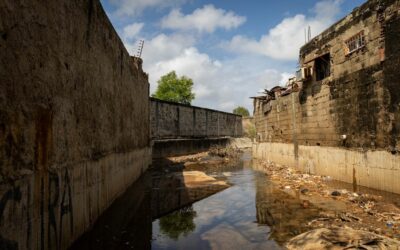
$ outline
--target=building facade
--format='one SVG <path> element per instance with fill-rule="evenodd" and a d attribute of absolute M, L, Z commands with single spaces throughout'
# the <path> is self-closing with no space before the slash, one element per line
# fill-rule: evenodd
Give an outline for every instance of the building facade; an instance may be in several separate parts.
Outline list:
<path fill-rule="evenodd" d="M 255 156 L 298 167 L 306 172 L 329 175 L 340 180 L 383 190 L 400 193 L 400 186 L 396 181 L 400 176 L 400 159 L 398 155 L 400 150 L 400 74 L 398 69 L 400 65 L 400 0 L 370 0 L 303 46 L 300 50 L 299 62 L 300 66 L 296 79 L 286 86 L 286 91 L 274 91 L 262 96 L 254 98 L 254 111 L 258 142 L 254 149 Z"/>

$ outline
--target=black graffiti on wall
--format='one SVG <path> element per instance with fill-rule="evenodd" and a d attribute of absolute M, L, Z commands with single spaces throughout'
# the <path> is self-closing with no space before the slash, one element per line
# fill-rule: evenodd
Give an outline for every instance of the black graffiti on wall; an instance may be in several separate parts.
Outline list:
<path fill-rule="evenodd" d="M 66 169 L 61 182 L 58 174 L 50 173 L 48 177 L 48 200 L 47 202 L 48 206 L 47 231 L 47 249 L 61 249 L 63 230 L 64 226 L 63 225 L 65 217 L 69 220 L 70 232 L 73 235 L 73 214 L 72 197 L 71 184 L 69 174 L 67 169 Z M 46 232 L 43 226 L 41 229 L 42 240 L 41 245 L 45 248 L 44 236 Z M 41 219 L 41 224 L 44 225 L 46 220 L 44 214 L 42 214 Z"/>
<path fill-rule="evenodd" d="M 66 222 L 69 222 L 69 229 L 71 236 L 73 233 L 73 208 L 71 182 L 70 176 L 67 168 L 63 174 L 49 173 L 45 176 L 41 176 L 38 184 L 39 188 L 37 193 L 32 193 L 30 183 L 27 187 L 27 208 L 26 218 L 22 218 L 27 222 L 26 237 L 26 246 L 29 250 L 37 239 L 32 239 L 32 233 L 34 229 L 32 227 L 32 215 L 35 211 L 40 212 L 35 217 L 40 216 L 40 222 L 39 226 L 40 234 L 38 241 L 39 249 L 62 249 L 62 238 L 65 232 L 65 228 Z M 20 186 L 13 186 L 2 195 L 0 201 L 0 223 L 4 218 L 4 212 L 8 206 L 16 207 L 21 206 L 22 193 Z M 7 239 L 0 234 L 0 249 L 15 250 L 19 249 L 18 241 Z M 32 207 L 31 201 L 38 200 L 38 203 L 33 202 L 33 206 L 39 205 L 39 207 Z M 16 205 L 9 204 L 13 202 L 19 203 Z M 32 196 L 39 196 L 37 197 L 30 197 Z"/>
<path fill-rule="evenodd" d="M 59 241 L 57 231 L 57 227 L 56 210 L 59 200 L 59 189 L 60 187 L 59 178 L 57 174 L 52 173 L 50 174 L 49 175 L 49 179 L 48 212 L 48 230 L 47 228 L 48 236 L 48 244 L 49 248 L 52 244 L 53 246 L 52 241 L 57 247 L 55 248 L 59 249 Z M 42 227 L 42 235 L 44 230 Z M 43 220 L 43 216 L 42 219 L 42 223 L 44 224 Z M 44 245 L 44 242 L 42 242 L 42 245 Z"/>
<path fill-rule="evenodd" d="M 69 218 L 70 229 L 70 233 L 72 236 L 73 232 L 73 213 L 72 200 L 72 196 L 70 178 L 67 171 L 65 173 L 63 182 L 64 182 L 62 195 L 60 207 L 60 213 L 59 234 L 59 240 L 60 238 L 59 244 L 61 244 L 61 241 L 63 233 L 63 228 L 64 216 L 66 216 L 68 220 Z"/>
<path fill-rule="evenodd" d="M 7 191 L 2 197 L 0 201 L 0 222 L 3 218 L 5 209 L 9 201 L 15 201 L 19 202 L 21 199 L 21 192 L 19 187 L 13 187 Z M 18 243 L 15 241 L 6 239 L 1 234 L 0 236 L 0 249 L 15 250 L 19 249 L 18 248 Z"/>

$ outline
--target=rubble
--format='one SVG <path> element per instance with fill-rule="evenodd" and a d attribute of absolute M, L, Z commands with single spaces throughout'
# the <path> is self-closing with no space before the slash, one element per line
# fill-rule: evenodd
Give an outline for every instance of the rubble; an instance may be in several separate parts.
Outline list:
<path fill-rule="evenodd" d="M 300 199 L 304 208 L 315 206 L 321 208 L 320 217 L 309 221 L 308 225 L 315 229 L 319 228 L 348 227 L 357 230 L 363 230 L 398 240 L 400 239 L 400 208 L 390 199 L 386 199 L 382 196 L 368 193 L 354 192 L 351 190 L 340 188 L 333 188 L 331 182 L 333 181 L 331 177 L 305 174 L 295 169 L 270 162 L 258 162 L 262 170 L 268 177 L 273 182 L 283 191 Z M 291 248 L 295 250 L 301 248 Z"/>
<path fill-rule="evenodd" d="M 229 147 L 212 147 L 211 149 L 210 147 L 208 154 L 211 156 L 216 156 L 224 158 L 238 158 L 242 152 L 241 149 L 237 148 Z"/>
<path fill-rule="evenodd" d="M 304 188 L 299 191 L 303 194 L 306 194 L 309 190 L 306 188 Z"/>
<path fill-rule="evenodd" d="M 295 237 L 288 242 L 287 247 L 289 250 L 328 249 L 334 250 L 339 249 L 385 249 L 399 249 L 400 242 L 377 234 L 360 230 L 356 230 L 347 227 L 341 228 L 337 227 L 329 228 L 324 228 L 316 229 L 302 234 Z"/>

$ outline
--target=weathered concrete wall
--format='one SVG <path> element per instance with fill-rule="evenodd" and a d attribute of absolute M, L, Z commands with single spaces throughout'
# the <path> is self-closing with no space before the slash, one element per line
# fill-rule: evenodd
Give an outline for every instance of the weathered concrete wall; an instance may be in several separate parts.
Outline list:
<path fill-rule="evenodd" d="M 310 124 L 312 127 L 312 124 L 301 120 L 301 108 L 298 101 L 298 93 L 293 93 L 293 94 L 279 98 L 266 103 L 256 100 L 255 105 L 254 122 L 256 127 L 257 137 L 257 141 L 292 142 L 294 134 L 297 134 L 301 131 L 301 134 L 306 137 L 306 131 L 300 130 L 300 126 L 304 127 Z M 319 119 L 319 116 L 315 116 L 314 119 Z"/>
<path fill-rule="evenodd" d="M 152 180 L 151 173 L 146 172 L 121 195 L 110 206 L 97 220 L 91 229 L 71 245 L 70 249 L 77 250 L 87 250 L 96 249 L 100 250 L 117 249 L 141 249 L 146 250 L 151 249 L 152 237 L 152 225 L 151 202 L 152 195 L 150 191 L 152 186 Z M 130 233 L 120 235 L 124 230 Z M 115 237 L 117 235 L 122 237 Z"/>
<path fill-rule="evenodd" d="M 319 157 L 318 151 L 334 153 L 330 147 L 336 147 L 338 158 L 331 158 L 329 167 L 323 171 L 318 167 L 316 172 L 337 176 L 342 180 L 351 181 L 351 167 L 346 177 L 341 177 L 336 174 L 337 169 L 343 166 L 342 156 L 359 159 L 360 152 L 369 152 L 369 161 L 374 161 L 387 153 L 389 162 L 395 159 L 400 163 L 400 114 L 400 77 L 399 66 L 400 47 L 398 42 L 400 29 L 400 2 L 392 0 L 384 1 L 370 0 L 302 47 L 300 51 L 300 66 L 312 68 L 312 77 L 302 82 L 302 90 L 270 101 L 255 100 L 255 119 L 258 141 L 263 145 L 281 145 L 278 143 L 288 143 L 286 148 L 292 152 L 286 156 L 272 157 L 280 162 L 296 163 L 301 168 L 305 168 L 305 164 L 319 163 L 312 160 Z M 329 54 L 330 74 L 322 80 L 316 78 L 317 59 Z M 346 41 L 360 32 L 364 33 L 365 45 L 351 53 L 346 50 Z M 375 181 L 390 181 L 392 177 L 378 178 L 372 177 L 364 178 L 359 177 L 363 180 L 360 184 L 376 188 Z M 359 160 L 360 169 L 354 169 L 361 176 L 377 165 L 370 168 L 366 161 Z M 299 152 L 307 146 L 311 149 L 317 148 L 314 153 L 306 154 Z M 393 171 L 398 171 L 396 166 L 387 171 L 383 170 L 378 174 L 393 175 Z M 393 190 L 384 184 L 380 188 L 389 191 Z M 265 146 L 266 152 L 274 153 Z M 393 181 L 387 185 L 397 185 Z M 396 186 L 396 192 L 400 191 Z"/>
<path fill-rule="evenodd" d="M 221 137 L 225 136 L 238 137 L 242 136 L 242 117 L 234 114 L 213 110 L 187 105 L 159 100 L 151 97 L 151 138 L 156 139 L 181 138 L 192 138 Z"/>
<path fill-rule="evenodd" d="M 253 144 L 253 155 L 255 158 L 262 159 L 293 167 L 297 167 L 306 173 L 330 176 L 335 179 L 353 184 L 354 187 L 358 185 L 396 193 L 400 193 L 400 185 L 399 181 L 400 175 L 400 161 L 399 156 L 391 154 L 390 152 L 373 150 L 364 151 L 358 150 L 351 150 L 343 148 L 333 147 L 308 146 L 300 145 L 297 150 L 297 156 L 293 144 L 281 143 L 274 143 L 262 142 L 264 143 Z"/>
<path fill-rule="evenodd" d="M 74 240 L 93 224 L 95 220 L 128 185 L 135 181 L 150 163 L 149 122 L 149 88 L 147 76 L 141 69 L 141 61 L 130 57 L 105 14 L 98 0 L 63 1 L 49 1 L 2 0 L 0 6 L 0 248 L 13 249 L 64 249 Z"/>
<path fill-rule="evenodd" d="M 323 115 L 326 121 L 332 125 L 336 130 L 324 131 L 331 135 L 335 132 L 340 135 L 346 135 L 346 142 L 335 140 L 330 135 L 331 142 L 326 145 L 339 145 L 343 144 L 348 147 L 376 148 L 399 152 L 400 148 L 397 144 L 399 137 L 396 131 L 400 128 L 400 120 L 398 116 L 400 100 L 395 97 L 400 90 L 400 75 L 397 69 L 400 65 L 398 61 L 399 46 L 398 41 L 400 1 L 383 1 L 371 0 L 323 33 L 301 49 L 300 54 L 302 65 L 314 66 L 313 59 L 325 53 L 329 52 L 331 56 L 331 68 L 330 76 L 320 82 L 316 81 L 314 76 L 311 82 L 306 82 L 305 87 L 300 96 L 300 103 L 308 106 L 301 114 L 310 113 L 313 117 Z M 361 31 L 364 32 L 365 44 L 362 48 L 352 53 L 346 53 L 345 46 L 345 41 Z M 316 109 L 326 113 L 311 113 Z"/>
<path fill-rule="evenodd" d="M 400 65 L 398 61 L 400 51 L 397 38 L 400 30 L 400 3 L 396 1 L 385 1 L 381 5 L 375 0 L 371 0 L 346 17 L 304 46 L 300 52 L 300 64 L 304 67 L 311 67 L 314 73 L 313 77 L 303 82 L 301 92 L 279 98 L 268 103 L 257 102 L 255 108 L 255 114 L 258 133 L 261 141 L 282 142 L 293 142 L 304 145 L 344 146 L 354 148 L 366 148 L 396 151 L 400 150 L 397 142 L 400 137 L 397 133 L 400 128 L 399 106 L 400 98 L 396 98 L 400 90 L 400 75 L 397 70 Z M 317 81 L 315 71 L 315 60 L 326 53 L 330 53 L 330 75 L 323 80 Z M 361 31 L 365 32 L 365 46 L 355 52 L 348 54 L 345 49 L 345 41 Z M 342 134 L 347 136 L 345 142 L 341 138 Z"/>
<path fill-rule="evenodd" d="M 224 147 L 228 146 L 231 141 L 230 138 L 223 137 L 221 138 L 210 138 L 194 139 L 196 138 L 188 139 L 171 139 L 157 140 L 153 141 L 152 154 L 152 158 L 162 158 L 166 157 L 187 155 L 202 152 L 208 151 L 211 147 Z"/>

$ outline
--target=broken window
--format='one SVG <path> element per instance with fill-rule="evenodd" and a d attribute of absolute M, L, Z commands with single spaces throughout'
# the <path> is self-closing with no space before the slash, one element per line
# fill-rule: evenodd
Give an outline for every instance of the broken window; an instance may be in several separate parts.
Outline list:
<path fill-rule="evenodd" d="M 346 55 L 358 50 L 365 46 L 365 40 L 364 31 L 362 31 L 345 41 L 346 47 Z"/>
<path fill-rule="evenodd" d="M 315 66 L 316 80 L 318 81 L 322 80 L 330 75 L 330 64 L 331 66 L 330 58 L 330 54 L 328 53 L 316 59 L 315 60 Z"/>

